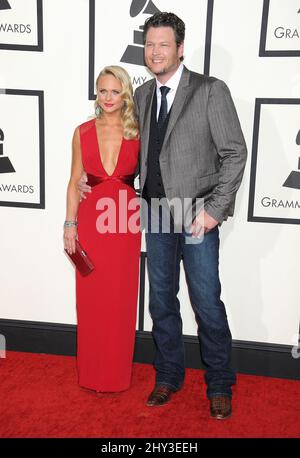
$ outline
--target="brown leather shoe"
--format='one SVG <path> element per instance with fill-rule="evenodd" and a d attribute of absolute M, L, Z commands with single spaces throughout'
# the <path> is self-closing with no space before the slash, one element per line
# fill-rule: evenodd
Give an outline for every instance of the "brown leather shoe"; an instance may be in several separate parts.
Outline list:
<path fill-rule="evenodd" d="M 212 397 L 210 400 L 210 415 L 214 418 L 223 420 L 229 418 L 232 414 L 232 409 L 231 400 L 228 396 L 224 396 L 219 395 Z"/>
<path fill-rule="evenodd" d="M 169 402 L 173 391 L 172 390 L 169 386 L 165 385 L 157 385 L 159 386 L 155 387 L 148 398 L 146 405 L 149 406 L 161 406 Z"/>

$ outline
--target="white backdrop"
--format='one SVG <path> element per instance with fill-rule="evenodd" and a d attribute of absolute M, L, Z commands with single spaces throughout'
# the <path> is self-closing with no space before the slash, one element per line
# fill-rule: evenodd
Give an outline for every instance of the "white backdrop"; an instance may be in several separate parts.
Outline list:
<path fill-rule="evenodd" d="M 300 313 L 298 292 L 299 276 L 299 225 L 300 220 L 299 207 L 292 211 L 273 208 L 271 214 L 263 213 L 263 221 L 248 220 L 249 195 L 256 99 L 300 99 L 299 40 L 294 32 L 288 37 L 276 38 L 274 31 L 278 26 L 300 32 L 299 2 L 295 0 L 271 0 L 266 46 L 270 51 L 293 51 L 294 55 L 259 56 L 264 0 L 214 0 L 210 74 L 224 80 L 230 88 L 235 102 L 249 150 L 249 157 L 242 186 L 238 194 L 235 216 L 222 225 L 221 231 L 220 269 L 223 288 L 222 296 L 226 306 L 234 339 L 293 345 L 297 342 Z M 62 226 L 65 216 L 65 195 L 70 170 L 72 134 L 76 126 L 85 121 L 93 110 L 93 101 L 88 98 L 89 70 L 89 0 L 43 0 L 43 51 L 0 49 L 0 89 L 44 91 L 45 157 L 45 208 L 31 208 L 2 206 L 1 202 L 8 198 L 1 185 L 8 183 L 13 174 L 0 173 L 0 313 L 0 318 L 59 323 L 76 324 L 74 271 L 62 252 Z M 254 216 L 262 216 L 259 200 L 263 195 L 300 201 L 300 189 L 282 188 L 282 177 L 286 178 L 292 170 L 297 170 L 300 147 L 295 142 L 299 121 L 299 104 L 285 105 L 262 105 L 258 139 L 255 191 L 253 195 Z M 131 0 L 113 1 L 95 0 L 97 16 L 95 23 L 95 68 L 118 62 L 128 44 L 133 45 L 133 33 L 148 15 L 141 14 L 135 19 L 129 16 Z M 30 171 L 37 160 L 28 146 L 28 132 L 36 119 L 36 113 L 32 117 L 24 111 L 21 97 L 8 106 L 0 92 L 0 128 L 6 133 L 2 155 L 7 156 L 14 165 L 21 164 L 20 179 L 26 167 Z M 153 3 L 161 10 L 171 10 L 180 15 L 187 24 L 185 64 L 192 70 L 203 72 L 207 2 L 196 0 L 157 0 Z M 182 271 L 180 295 L 185 334 L 196 335 L 196 328 Z M 5 11 L 5 22 L 11 21 L 26 22 L 27 18 L 13 17 L 13 10 L 17 8 L 17 0 L 10 0 L 12 15 Z M 148 75 L 140 65 L 128 64 L 133 77 Z M 10 200 L 23 201 L 20 192 L 10 192 Z M 145 330 L 151 330 L 151 319 L 145 311 Z M 0 43 L 13 41 L 0 30 Z M 288 219 L 284 222 L 272 222 L 268 217 Z M 32 148 L 36 146 L 37 138 L 32 138 Z M 15 43 L 22 43 L 22 37 L 17 37 Z M 0 9 L 0 24 L 4 20 Z M 149 290 L 146 283 L 146 299 Z M 127 29 L 123 21 L 128 21 Z"/>

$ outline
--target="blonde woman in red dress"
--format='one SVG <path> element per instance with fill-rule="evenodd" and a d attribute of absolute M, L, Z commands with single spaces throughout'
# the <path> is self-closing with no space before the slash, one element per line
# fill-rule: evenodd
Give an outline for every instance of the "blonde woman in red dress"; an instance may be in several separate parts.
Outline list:
<path fill-rule="evenodd" d="M 75 129 L 73 140 L 73 152 L 71 176 L 67 192 L 67 211 L 64 232 L 64 245 L 69 253 L 75 252 L 75 243 L 76 237 L 96 267 L 86 278 L 76 272 L 77 334 L 77 360 L 79 385 L 98 392 L 114 392 L 126 390 L 130 385 L 135 336 L 141 235 L 139 225 L 139 205 L 133 185 L 134 173 L 138 163 L 139 147 L 139 133 L 134 111 L 133 93 L 129 75 L 124 69 L 118 66 L 109 66 L 101 71 L 96 81 L 97 97 L 95 104 L 96 118 L 84 123 Z M 93 187 L 91 194 L 81 201 L 77 184 L 84 170 L 88 176 L 88 184 Z"/>

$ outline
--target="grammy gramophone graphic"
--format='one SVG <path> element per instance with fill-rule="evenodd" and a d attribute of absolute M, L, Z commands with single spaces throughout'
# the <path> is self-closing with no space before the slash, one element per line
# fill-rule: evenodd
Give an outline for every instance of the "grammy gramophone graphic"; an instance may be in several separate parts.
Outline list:
<path fill-rule="evenodd" d="M 134 35 L 133 37 L 134 45 L 128 45 L 120 61 L 126 63 L 134 64 L 144 66 L 143 31 L 143 25 L 138 28 L 141 30 L 134 30 Z M 136 17 L 139 13 L 152 15 L 160 11 L 154 4 L 151 0 L 133 0 L 130 9 L 130 17 Z"/>
<path fill-rule="evenodd" d="M 289 175 L 285 182 L 283 184 L 284 187 L 287 187 L 296 189 L 300 189 L 300 158 L 299 156 L 298 163 L 298 171 L 292 171 Z M 300 145 L 300 129 L 296 137 L 296 144 L 299 145 Z"/>
<path fill-rule="evenodd" d="M 10 173 L 15 172 L 15 170 L 9 158 L 4 156 L 3 149 L 4 133 L 1 128 L 0 131 L 0 173 Z"/>
<path fill-rule="evenodd" d="M 12 9 L 11 8 L 11 7 L 8 1 L 6 0 L 0 0 L 0 10 Z"/>

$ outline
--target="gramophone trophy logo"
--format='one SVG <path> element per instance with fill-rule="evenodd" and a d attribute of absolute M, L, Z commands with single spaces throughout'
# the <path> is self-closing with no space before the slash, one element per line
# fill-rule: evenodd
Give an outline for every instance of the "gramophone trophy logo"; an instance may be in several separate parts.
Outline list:
<path fill-rule="evenodd" d="M 10 173 L 15 172 L 15 170 L 10 160 L 7 156 L 4 156 L 4 133 L 2 129 L 0 127 L 0 174 L 3 173 Z"/>
<path fill-rule="evenodd" d="M 8 1 L 6 0 L 0 0 L 0 10 L 12 9 L 11 8 L 11 7 Z"/>
<path fill-rule="evenodd" d="M 0 49 L 27 51 L 43 51 L 43 35 L 42 0 L 26 0 L 26 7 L 24 7 L 24 0 L 0 0 Z"/>
<path fill-rule="evenodd" d="M 259 56 L 271 56 L 275 57 L 284 56 L 300 56 L 300 17 L 299 0 L 289 0 L 285 2 L 281 0 L 264 0 L 263 8 L 261 32 Z"/>
<path fill-rule="evenodd" d="M 140 25 L 139 30 L 134 30 L 133 39 L 134 45 L 128 45 L 121 59 L 121 62 L 144 66 L 144 62 L 143 33 L 144 26 Z M 137 17 L 140 13 L 152 15 L 160 11 L 154 4 L 151 0 L 133 0 L 130 9 L 130 17 Z"/>
<path fill-rule="evenodd" d="M 290 173 L 288 177 L 284 183 L 283 186 L 300 190 L 300 156 L 298 159 L 298 171 L 294 171 L 294 170 Z M 300 129 L 296 137 L 296 144 L 300 146 Z"/>

